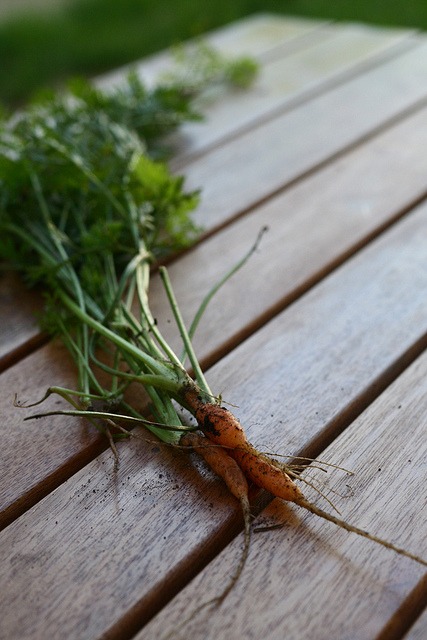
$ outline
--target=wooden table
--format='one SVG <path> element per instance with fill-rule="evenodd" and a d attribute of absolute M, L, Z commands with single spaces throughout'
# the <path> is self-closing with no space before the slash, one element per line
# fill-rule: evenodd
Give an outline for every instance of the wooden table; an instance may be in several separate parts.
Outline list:
<path fill-rule="evenodd" d="M 188 126 L 177 140 L 173 168 L 187 176 L 187 188 L 203 187 L 203 199 L 195 219 L 205 227 L 205 240 L 170 266 L 170 273 L 187 320 L 211 285 L 249 249 L 263 225 L 269 228 L 252 259 L 219 293 L 202 322 L 195 344 L 213 388 L 232 404 L 255 444 L 265 451 L 316 457 L 354 471 L 353 477 L 332 468 L 321 477 L 345 519 L 427 558 L 427 205 L 427 38 L 415 32 L 257 15 L 212 35 L 213 42 L 227 54 L 250 53 L 260 61 L 261 75 L 249 93 L 234 92 L 209 107 L 206 123 Z M 242 521 L 238 504 L 195 456 L 138 440 L 122 441 L 117 475 L 108 446 L 84 423 L 61 417 L 24 424 L 25 411 L 13 407 L 14 392 L 23 400 L 39 399 L 50 384 L 74 385 L 75 374 L 64 348 L 41 337 L 33 315 L 41 301 L 8 275 L 0 277 L 2 311 L 1 356 L 1 604 L 1 639 L 78 639 L 243 638 L 365 640 L 427 637 L 427 583 L 425 569 L 412 561 L 292 507 L 267 499 L 254 524 L 284 522 L 284 528 L 253 535 L 248 560 L 240 580 L 220 608 L 204 609 L 187 622 L 198 605 L 220 593 L 241 555 Z M 157 316 L 165 318 L 165 332 L 172 333 L 160 288 L 155 278 L 151 295 Z M 166 64 L 167 55 L 158 55 L 140 66 L 149 83 Z M 308 488 L 309 497 L 326 504 Z"/>

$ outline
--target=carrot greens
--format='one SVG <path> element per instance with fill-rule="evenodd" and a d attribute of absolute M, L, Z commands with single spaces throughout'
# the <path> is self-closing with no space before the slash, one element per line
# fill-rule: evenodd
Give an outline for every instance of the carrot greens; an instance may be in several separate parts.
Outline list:
<path fill-rule="evenodd" d="M 9 267 L 21 272 L 28 283 L 40 285 L 45 293 L 45 306 L 41 324 L 50 334 L 60 336 L 76 362 L 78 371 L 78 390 L 62 390 L 64 397 L 84 411 L 96 403 L 106 407 L 123 403 L 123 395 L 132 380 L 144 384 L 156 419 L 168 425 L 182 426 L 170 398 L 188 377 L 180 361 L 161 336 L 148 306 L 148 288 L 152 263 L 191 244 L 199 233 L 190 216 L 198 201 L 198 193 L 184 191 L 184 178 L 171 175 L 166 165 L 158 160 L 165 152 L 163 138 L 186 120 L 199 118 L 195 103 L 209 86 L 230 83 L 244 87 L 255 72 L 255 65 L 245 58 L 229 62 L 207 47 L 199 46 L 196 52 L 181 61 L 183 70 L 149 90 L 134 72 L 115 90 L 103 91 L 83 81 L 73 81 L 67 95 L 47 95 L 24 111 L 4 120 L 0 126 L 0 255 Z M 108 370 L 110 380 L 108 388 L 94 372 L 95 368 Z M 152 428 L 164 440 L 175 441 L 180 435 Z M 132 418 L 142 418 L 132 407 L 125 406 Z M 108 365 L 100 361 L 100 351 L 105 352 Z"/>

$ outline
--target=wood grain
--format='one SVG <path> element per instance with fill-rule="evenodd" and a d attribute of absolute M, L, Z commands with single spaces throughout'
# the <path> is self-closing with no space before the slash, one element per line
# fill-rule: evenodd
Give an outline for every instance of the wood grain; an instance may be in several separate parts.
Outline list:
<path fill-rule="evenodd" d="M 1 609 L 6 612 L 2 622 L 7 638 L 28 638 L 38 634 L 54 636 L 60 628 L 62 635 L 84 638 L 111 637 L 119 630 L 130 634 L 162 605 L 228 540 L 240 522 L 238 509 L 220 485 L 201 467 L 192 468 L 182 454 L 127 441 L 121 445 L 121 466 L 117 478 L 112 477 L 112 463 L 109 451 L 99 457 L 3 531 L 0 537 L 1 575 L 8 588 L 0 594 Z M 266 449 L 293 454 L 349 419 L 351 413 L 378 392 L 383 381 L 395 374 L 404 354 L 426 337 L 427 319 L 423 293 L 427 285 L 425 262 L 425 238 L 427 207 L 423 207 L 328 278 L 217 365 L 209 376 L 215 390 L 240 407 L 236 410 L 256 443 Z M 391 561 L 401 579 L 414 581 L 413 567 L 408 572 L 389 555 L 387 561 L 367 543 L 367 557 L 362 554 L 363 576 L 371 556 L 380 567 L 380 577 L 373 586 L 383 585 L 389 574 Z M 307 536 L 313 557 L 307 567 L 317 571 L 318 545 L 325 552 L 323 532 L 319 537 Z M 392 524 L 378 518 L 376 523 L 383 534 L 393 533 Z M 386 602 L 390 613 L 404 592 L 398 588 L 396 597 Z M 271 538 L 261 538 L 252 549 L 255 556 L 260 544 L 271 545 Z M 339 573 L 348 565 L 337 551 Z M 392 472 L 403 473 L 398 456 Z M 371 472 L 377 468 L 376 458 L 369 458 Z M 285 579 L 282 590 L 296 583 Z M 237 561 L 235 546 L 231 548 L 232 558 Z M 407 446 L 413 446 L 410 434 L 406 438 Z M 327 548 L 328 560 L 336 553 Z M 356 485 L 359 498 L 364 487 Z M 407 506 L 399 504 L 403 516 Z M 278 538 L 282 549 L 283 531 Z M 339 453 L 335 461 L 343 462 Z"/>
<path fill-rule="evenodd" d="M 174 154 L 174 167 L 180 166 L 240 132 L 285 109 L 289 109 L 342 82 L 370 66 L 378 65 L 382 59 L 404 52 L 416 42 L 409 31 L 399 30 L 385 30 L 381 32 L 359 25 L 349 25 L 342 27 L 332 25 L 316 32 L 303 49 L 267 61 L 260 67 L 259 76 L 250 90 L 228 92 L 210 104 L 202 105 L 205 118 L 203 122 L 185 124 L 175 136 L 166 139 Z"/>
<path fill-rule="evenodd" d="M 0 339 L 0 371 L 5 368 L 40 344 L 41 340 L 40 332 L 37 326 L 35 315 L 40 309 L 41 303 L 39 295 L 34 292 L 29 292 L 16 275 L 9 273 L 2 273 L 0 277 L 0 300 L 1 316 Z"/>
<path fill-rule="evenodd" d="M 24 404 L 34 402 L 42 398 L 49 386 L 54 385 L 74 388 L 76 384 L 76 376 L 69 357 L 64 348 L 52 342 L 0 375 L 1 434 L 0 473 L 2 480 L 0 487 L 0 528 L 5 526 L 27 508 L 100 451 L 105 446 L 94 429 L 78 419 L 54 417 L 40 421 L 23 422 L 25 417 L 44 410 L 70 408 L 54 397 L 43 405 L 28 409 L 19 409 L 14 406 L 14 395 Z"/>
<path fill-rule="evenodd" d="M 2 584 L 9 585 L 1 593 L 3 615 L 0 624 L 0 635 L 11 640 L 21 640 L 39 637 L 93 639 L 99 637 L 115 637 L 107 631 L 119 619 L 126 616 L 131 608 L 142 619 L 158 604 L 159 594 L 172 593 L 191 565 L 200 566 L 201 559 L 217 550 L 219 540 L 231 535 L 239 519 L 238 508 L 218 483 L 206 475 L 204 470 L 189 467 L 188 457 L 167 449 L 134 440 L 120 446 L 120 470 L 114 475 L 111 456 L 108 451 L 77 474 L 2 532 L 0 548 L 0 575 Z M 121 621 L 121 634 L 126 633 L 128 623 Z"/>
<path fill-rule="evenodd" d="M 426 610 L 410 629 L 406 635 L 404 636 L 405 640 L 425 640 L 427 633 L 427 612 Z"/>
<path fill-rule="evenodd" d="M 107 439 L 99 433 L 95 425 L 74 417 L 54 416 L 26 421 L 28 417 L 47 412 L 70 409 L 70 405 L 55 394 L 36 406 L 28 406 L 43 398 L 49 387 L 54 386 L 77 389 L 77 376 L 74 364 L 64 346 L 54 340 L 0 375 L 0 409 L 1 413 L 0 434 L 2 444 L 0 456 L 0 472 L 2 479 L 0 487 L 0 529 L 6 526 L 14 519 L 108 447 Z M 141 386 L 131 385 L 125 393 L 125 400 L 131 399 L 133 406 L 140 411 L 146 411 L 147 399 Z M 15 395 L 22 407 L 14 406 Z M 101 373 L 99 379 L 104 381 L 106 376 Z"/>
<path fill-rule="evenodd" d="M 181 625 L 202 602 L 217 595 L 225 581 L 230 564 L 239 552 L 240 538 L 233 544 L 143 630 L 136 640 L 167 637 L 173 628 L 173 638 L 263 637 L 302 640 L 306 638 L 352 640 L 376 638 L 402 600 L 407 598 L 425 572 L 425 568 L 378 545 L 337 529 L 311 515 L 302 514 L 292 507 L 283 507 L 275 500 L 260 519 L 263 524 L 285 521 L 285 527 L 278 531 L 254 535 L 248 563 L 240 580 L 220 609 L 200 612 L 190 623 Z M 425 539 L 427 512 L 421 507 L 427 500 L 427 493 L 424 480 L 426 472 L 427 353 L 423 355 L 323 454 L 322 458 L 353 470 L 354 478 L 331 483 L 337 490 L 346 492 L 346 485 L 351 482 L 353 494 L 338 502 L 344 518 L 364 529 L 378 533 L 427 558 Z M 390 629 L 387 638 L 398 638 L 409 621 L 400 620 L 400 628 Z M 418 597 L 426 597 L 427 587 Z"/>
<path fill-rule="evenodd" d="M 189 190 L 203 187 L 202 201 L 194 219 L 206 229 L 214 229 L 255 205 L 332 158 L 375 133 L 388 122 L 427 98 L 427 45 L 423 39 L 418 47 L 306 103 L 298 108 L 273 119 L 215 150 L 185 167 L 186 183 Z"/>
<path fill-rule="evenodd" d="M 224 125 L 227 135 L 235 132 L 252 119 L 264 117 L 268 111 L 282 103 L 299 95 L 301 100 L 316 87 L 345 70 L 352 69 L 355 64 L 387 51 L 391 51 L 398 45 L 407 46 L 408 32 L 403 30 L 381 30 L 352 25 L 342 28 L 321 26 L 317 23 L 298 21 L 276 20 L 267 16 L 249 19 L 234 27 L 221 31 L 213 39 L 226 52 L 242 53 L 250 43 L 256 43 L 255 53 L 260 56 L 268 51 L 272 61 L 265 65 L 259 85 L 255 91 L 243 94 L 236 93 L 228 99 L 219 102 L 209 111 L 207 122 L 194 130 L 196 144 L 210 142 L 224 135 Z M 37 295 L 27 295 L 23 287 L 15 278 L 12 282 L 8 277 L 2 280 L 0 295 L 3 301 L 4 327 L 0 334 L 0 366 L 8 366 L 40 344 L 41 338 L 33 313 L 39 311 L 41 302 Z M 309 34 L 310 38 L 300 51 L 291 56 L 284 44 L 299 40 L 298 34 Z M 147 73 L 158 74 L 160 62 L 146 62 Z M 159 59 L 164 65 L 168 54 L 162 54 Z M 280 57 L 276 48 L 280 47 Z M 208 188 L 209 180 L 204 187 Z M 276 57 L 271 54 L 276 51 Z"/>
<path fill-rule="evenodd" d="M 169 267 L 170 275 L 188 327 L 204 296 L 252 245 L 262 227 L 269 227 L 257 251 L 246 265 L 218 292 L 201 321 L 194 343 L 198 356 L 208 362 L 217 359 L 282 307 L 294 299 L 387 224 L 425 195 L 427 166 L 425 151 L 427 143 L 427 110 L 424 109 L 381 135 L 253 211 L 204 242 Z M 152 279 L 150 302 L 161 328 L 170 343 L 181 351 L 181 346 L 159 278 Z M 399 178 L 405 172 L 405 181 Z"/>

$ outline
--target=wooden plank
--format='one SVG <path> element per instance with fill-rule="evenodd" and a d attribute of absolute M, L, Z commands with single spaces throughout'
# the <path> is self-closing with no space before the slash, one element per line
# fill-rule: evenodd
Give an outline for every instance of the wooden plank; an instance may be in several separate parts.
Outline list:
<path fill-rule="evenodd" d="M 325 21 L 278 16 L 266 13 L 252 15 L 208 33 L 203 36 L 204 40 L 228 56 L 238 56 L 248 54 L 260 61 L 286 53 L 305 46 L 310 41 L 317 38 L 317 32 L 321 31 L 327 25 Z M 173 52 L 169 49 L 145 58 L 141 61 L 126 65 L 102 76 L 96 80 L 99 86 L 106 87 L 122 82 L 123 78 L 131 69 L 137 71 L 149 86 L 156 82 L 160 74 L 169 69 Z"/>
<path fill-rule="evenodd" d="M 384 548 L 326 524 L 310 514 L 304 515 L 276 500 L 266 511 L 261 522 L 287 522 L 284 529 L 254 536 L 246 568 L 235 588 L 219 609 L 203 610 L 187 624 L 182 624 L 202 602 L 218 595 L 241 545 L 241 539 L 237 540 L 197 578 L 137 636 L 136 640 L 167 637 L 172 630 L 174 638 L 236 638 L 268 636 L 273 639 L 286 637 L 290 640 L 342 638 L 348 639 L 399 638 L 411 622 L 411 606 L 389 625 L 389 621 L 401 603 L 410 598 L 421 601 L 427 597 L 427 583 L 420 587 L 425 568 Z M 423 507 L 427 500 L 427 490 L 422 480 L 426 470 L 427 352 L 389 388 L 321 457 L 354 470 L 353 494 L 339 502 L 344 518 L 362 528 L 381 534 L 407 548 L 426 557 L 425 536 L 427 512 Z M 339 491 L 346 491 L 347 477 L 332 485 Z M 388 633 L 383 636 L 382 631 L 387 624 Z"/>
<path fill-rule="evenodd" d="M 37 326 L 34 320 L 29 313 L 33 308 L 37 309 L 40 303 L 35 296 L 33 300 L 32 297 L 23 296 L 23 286 L 15 283 L 12 288 L 9 284 L 5 295 L 7 304 L 4 308 L 4 317 L 8 319 L 5 323 L 6 327 L 0 335 L 0 347 L 2 350 L 3 366 L 10 364 L 15 359 L 23 354 L 23 350 L 32 348 L 40 338 Z M 215 176 L 206 176 L 206 183 L 203 190 L 209 192 L 211 189 L 210 184 L 214 182 L 217 190 L 219 187 Z M 287 201 L 286 195 L 283 203 L 284 211 L 288 206 L 291 211 L 295 206 L 292 201 L 292 197 Z M 245 232 L 244 237 L 248 236 L 249 241 L 251 233 L 254 238 L 258 230 L 253 227 Z M 241 243 L 235 245 L 235 240 L 230 237 L 234 247 L 238 250 L 245 251 L 244 245 L 240 250 Z M 186 290 L 194 291 L 198 297 L 200 291 L 204 289 L 200 286 Z M 189 312 L 194 310 L 195 299 L 192 304 L 186 306 Z M 411 177 L 416 179 L 420 176 L 416 168 Z M 240 238 L 241 232 L 240 227 L 236 226 L 235 230 Z M 266 221 L 260 224 L 268 223 L 269 214 L 266 210 Z M 264 209 L 261 209 L 259 218 L 264 217 Z M 295 240 L 293 236 L 290 244 L 295 246 Z M 279 170 L 276 166 L 272 171 L 277 174 Z M 222 242 L 227 243 L 227 240 L 220 236 Z M 208 244 L 206 250 L 208 253 L 211 245 Z M 277 202 L 277 206 L 281 206 L 280 198 Z M 289 253 L 289 246 L 287 255 L 294 255 L 293 252 Z M 253 219 L 254 224 L 258 224 L 254 217 Z M 232 260 L 234 260 L 234 256 L 229 253 Z M 217 276 L 216 274 L 212 274 L 214 280 Z M 214 260 L 214 264 L 218 265 L 218 261 Z M 218 195 L 222 198 L 222 194 L 216 194 L 218 199 Z M 216 331 L 211 335 L 218 335 Z M 324 186 L 320 189 L 323 193 Z M 278 270 L 273 270 L 276 275 Z M 401 185 L 403 189 L 406 183 Z M 15 295 L 15 287 L 18 289 Z M 422 163 L 422 158 L 418 161 Z M 254 261 L 254 265 L 259 263 Z M 3 282 L 9 282 L 5 279 Z M 267 292 L 271 289 L 265 289 Z M 212 249 L 216 253 L 216 249 Z"/>
<path fill-rule="evenodd" d="M 121 467 L 115 480 L 110 453 L 106 452 L 4 530 L 0 536 L 1 578 L 8 588 L 0 593 L 4 634 L 10 639 L 53 635 L 59 627 L 63 636 L 95 639 L 111 631 L 130 634 L 174 594 L 228 540 L 241 520 L 236 506 L 222 488 L 200 465 L 193 469 L 182 453 L 126 442 L 121 445 Z M 320 433 L 330 436 L 378 391 L 426 340 L 427 314 L 424 297 L 427 280 L 425 265 L 425 242 L 427 223 L 427 207 L 423 207 L 358 255 L 214 367 L 209 376 L 215 390 L 223 392 L 225 400 L 241 405 L 236 411 L 256 443 L 265 448 L 292 454 L 320 439 Z M 389 555 L 384 567 L 394 563 L 394 555 Z M 393 469 L 400 478 L 402 471 L 399 463 Z"/>
<path fill-rule="evenodd" d="M 29 292 L 15 274 L 8 273 L 0 275 L 0 305 L 1 311 L 0 348 L 0 371 L 5 368 L 40 344 L 41 336 L 36 323 L 35 314 L 40 310 L 40 297 L 34 292 Z"/>
<path fill-rule="evenodd" d="M 257 252 L 250 261 L 217 295 L 204 317 L 194 343 L 199 356 L 206 361 L 215 360 L 282 306 L 298 296 L 308 286 L 321 277 L 373 233 L 411 203 L 411 199 L 422 197 L 425 187 L 426 162 L 424 150 L 427 143 L 427 109 L 405 121 L 273 201 L 205 242 L 170 267 L 170 272 L 185 319 L 189 322 L 204 294 L 246 249 L 248 239 L 252 240 L 263 225 L 268 224 L 270 228 Z M 73 459 L 81 449 L 86 452 L 85 442 L 77 438 L 75 421 L 55 422 L 55 436 L 49 428 L 49 456 L 43 449 L 43 459 L 49 460 L 49 468 L 39 467 L 39 447 L 34 450 L 35 461 L 27 465 L 27 453 L 37 428 L 43 442 L 45 438 L 43 425 L 22 424 L 22 413 L 13 409 L 10 396 L 6 396 L 2 414 L 6 418 L 3 422 L 3 447 L 9 463 L 1 506 L 4 511 L 3 518 L 9 518 L 15 501 L 21 502 L 22 496 L 31 503 L 29 492 Z M 50 384 L 76 385 L 74 378 L 68 374 L 69 360 L 49 347 L 0 378 L 3 390 L 15 389 L 25 400 L 39 399 Z M 180 351 L 180 344 L 158 278 L 153 278 L 151 299 L 156 317 L 168 340 Z M 38 371 L 36 385 L 26 377 L 29 369 Z M 398 179 L 409 165 L 413 167 L 405 180 Z M 59 365 L 49 365 L 49 358 L 58 359 Z M 19 485 L 11 480 L 14 474 L 21 478 Z M 21 445 L 15 447 L 17 436 Z"/>
<path fill-rule="evenodd" d="M 423 42 L 416 48 L 304 104 L 297 109 L 275 118 L 224 145 L 185 167 L 186 183 L 189 189 L 203 187 L 202 201 L 196 216 L 197 221 L 207 229 L 211 230 L 228 222 L 232 218 L 240 214 L 342 152 L 377 132 L 381 128 L 427 98 L 427 43 Z"/>
<path fill-rule="evenodd" d="M 65 348 L 52 342 L 0 375 L 1 412 L 2 418 L 0 426 L 2 445 L 0 461 L 0 473 L 2 480 L 0 487 L 0 528 L 4 527 L 30 505 L 37 501 L 50 490 L 106 447 L 95 432 L 82 421 L 59 417 L 54 417 L 45 422 L 23 422 L 24 415 L 30 415 L 30 410 L 19 410 L 14 405 L 14 393 L 18 395 L 18 400 L 24 403 L 34 402 L 42 398 L 49 386 L 55 384 L 73 388 L 76 384 L 76 375 Z M 47 404 L 51 410 L 65 407 L 65 403 L 60 403 L 56 397 Z M 40 407 L 31 410 L 34 414 Z"/>
<path fill-rule="evenodd" d="M 224 141 L 279 111 L 292 108 L 317 94 L 321 93 L 380 62 L 413 46 L 416 41 L 410 31 L 373 29 L 365 26 L 351 24 L 343 26 L 330 26 L 316 32 L 316 37 L 303 49 L 268 61 L 261 66 L 258 79 L 250 90 L 226 93 L 205 108 L 205 122 L 186 123 L 176 135 L 166 140 L 174 152 L 174 165 L 185 163 Z"/>
<path fill-rule="evenodd" d="M 253 211 L 204 242 L 168 268 L 186 322 L 189 326 L 203 297 L 251 246 L 262 227 L 267 226 L 269 230 L 264 236 L 260 246 L 250 260 L 217 294 L 201 321 L 194 343 L 198 357 L 207 362 L 212 362 L 306 289 L 415 202 L 425 196 L 427 165 L 425 150 L 427 143 L 427 110 L 425 109 L 396 126 Z M 152 280 L 150 302 L 163 333 L 177 350 L 181 348 L 159 277 Z"/>
<path fill-rule="evenodd" d="M 427 609 L 410 629 L 404 637 L 405 640 L 424 640 L 427 636 Z"/>

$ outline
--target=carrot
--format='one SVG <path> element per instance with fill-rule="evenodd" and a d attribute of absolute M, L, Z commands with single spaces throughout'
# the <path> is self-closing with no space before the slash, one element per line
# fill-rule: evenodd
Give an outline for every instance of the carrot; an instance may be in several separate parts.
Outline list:
<path fill-rule="evenodd" d="M 266 456 L 260 453 L 249 442 L 242 426 L 235 416 L 227 409 L 211 402 L 205 402 L 201 396 L 196 394 L 192 390 L 186 392 L 185 399 L 187 404 L 191 407 L 201 429 L 208 439 L 221 446 L 230 449 L 230 453 L 248 478 L 256 485 L 285 500 L 294 502 L 303 499 L 303 495 L 294 481 L 281 469 L 277 466 Z"/>
<path fill-rule="evenodd" d="M 223 479 L 231 493 L 243 504 L 249 505 L 248 494 L 248 484 L 245 476 L 238 464 L 223 448 L 211 444 L 202 436 L 196 433 L 190 432 L 182 436 L 180 442 L 181 446 L 188 446 L 193 448 L 198 454 L 202 456 L 213 471 Z"/>
<path fill-rule="evenodd" d="M 185 402 L 197 420 L 199 427 L 208 439 L 228 451 L 227 457 L 234 459 L 247 478 L 255 484 L 271 493 L 274 497 L 295 503 L 314 514 L 337 525 L 346 530 L 366 538 L 426 566 L 427 562 L 420 557 L 405 550 L 391 543 L 350 524 L 343 520 L 326 512 L 307 500 L 295 482 L 288 474 L 285 468 L 258 451 L 248 440 L 243 428 L 237 419 L 230 411 L 208 399 L 197 391 L 196 387 L 192 386 L 184 394 Z M 210 457 L 205 455 L 205 460 L 226 482 L 231 492 L 238 497 L 232 483 L 232 476 L 223 476 L 223 471 L 220 465 L 212 466 Z M 265 527 L 257 531 L 270 529 Z M 216 450 L 217 455 L 221 450 Z"/>
<path fill-rule="evenodd" d="M 234 449 L 237 447 L 244 448 L 249 444 L 244 430 L 237 418 L 227 409 L 215 403 L 211 400 L 207 400 L 199 393 L 194 385 L 187 385 L 184 394 L 184 401 L 196 419 L 201 430 L 211 441 L 224 447 Z"/>
<path fill-rule="evenodd" d="M 205 437 L 196 433 L 187 433 L 182 436 L 180 440 L 180 444 L 185 447 L 192 447 L 198 454 L 202 456 L 209 466 L 217 475 L 223 479 L 229 490 L 240 502 L 244 520 L 245 534 L 243 551 L 238 566 L 231 577 L 227 586 L 218 597 L 208 603 L 203 604 L 220 604 L 232 589 L 241 575 L 248 556 L 250 544 L 251 531 L 250 524 L 250 509 L 248 493 L 249 491 L 247 480 L 242 470 L 234 459 L 220 446 L 214 445 L 207 441 Z"/>

